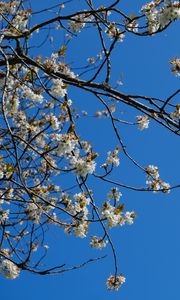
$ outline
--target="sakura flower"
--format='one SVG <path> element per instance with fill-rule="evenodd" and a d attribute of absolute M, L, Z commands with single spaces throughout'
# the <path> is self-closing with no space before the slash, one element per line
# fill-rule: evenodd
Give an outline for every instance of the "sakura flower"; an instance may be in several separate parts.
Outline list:
<path fill-rule="evenodd" d="M 77 237 L 84 238 L 87 236 L 88 226 L 88 222 L 84 221 L 80 221 L 82 222 L 79 222 L 75 225 L 74 230 L 74 232 Z"/>
<path fill-rule="evenodd" d="M 180 119 L 180 104 L 176 105 L 176 110 L 170 114 L 171 118 L 174 119 Z"/>
<path fill-rule="evenodd" d="M 153 177 L 151 178 L 158 179 L 159 177 L 159 172 L 158 167 L 153 165 L 149 165 L 149 166 L 145 168 L 146 172 L 148 177 Z"/>
<path fill-rule="evenodd" d="M 77 15 L 77 16 L 73 18 L 75 19 L 71 21 L 69 25 L 70 29 L 74 31 L 76 33 L 81 31 L 81 29 L 85 27 L 84 19 L 83 15 Z"/>
<path fill-rule="evenodd" d="M 0 273 L 5 277 L 11 279 L 15 279 L 19 276 L 20 272 L 20 269 L 11 261 L 7 259 L 5 259 L 1 262 L 0 269 Z"/>
<path fill-rule="evenodd" d="M 32 88 L 27 86 L 23 86 L 22 89 L 22 96 L 27 99 L 29 99 L 36 102 L 42 103 L 43 99 L 43 97 L 41 93 L 39 92 L 32 91 L 34 90 Z"/>
<path fill-rule="evenodd" d="M 108 290 L 113 290 L 118 291 L 121 286 L 126 280 L 126 279 L 121 273 L 119 276 L 115 275 L 110 275 L 110 276 L 107 280 L 106 285 Z"/>
<path fill-rule="evenodd" d="M 50 116 L 50 122 L 53 128 L 53 129 L 58 130 L 59 128 L 59 122 L 56 116 L 51 113 Z"/>
<path fill-rule="evenodd" d="M 143 130 L 148 128 L 149 126 L 149 117 L 145 116 L 137 116 L 138 122 L 137 121 L 138 127 L 138 129 L 142 131 Z"/>
<path fill-rule="evenodd" d="M 113 165 L 117 167 L 119 166 L 120 162 L 119 158 L 118 157 L 119 150 L 117 147 L 113 152 L 109 151 L 108 151 L 107 155 L 108 154 L 105 164 L 104 163 L 103 167 L 107 166 L 106 167 L 109 165 Z"/>
<path fill-rule="evenodd" d="M 50 91 L 53 96 L 58 98 L 60 97 L 64 97 L 67 92 L 67 86 L 63 83 L 62 79 L 54 79 L 52 80 L 54 85 L 52 87 Z"/>
<path fill-rule="evenodd" d="M 170 60 L 170 64 L 172 65 L 171 71 L 176 75 L 174 76 L 178 76 L 176 77 L 180 76 L 180 58 L 174 58 Z"/>
<path fill-rule="evenodd" d="M 115 187 L 114 187 L 112 188 L 111 189 L 109 193 L 108 192 L 108 197 L 109 199 L 113 199 L 117 201 L 119 201 L 122 195 L 121 191 L 120 193 L 119 190 L 119 189 Z"/>
<path fill-rule="evenodd" d="M 90 244 L 92 248 L 100 249 L 100 250 L 105 247 L 106 247 L 106 246 L 108 242 L 109 241 L 105 241 L 103 238 L 99 238 L 96 236 L 92 236 L 91 239 Z"/>
<path fill-rule="evenodd" d="M 132 211 L 133 212 L 128 212 L 128 210 L 125 214 L 125 218 L 126 222 L 130 225 L 133 224 L 134 220 L 134 219 L 136 216 L 136 214 Z"/>
<path fill-rule="evenodd" d="M 89 174 L 91 174 L 95 171 L 96 165 L 96 163 L 90 157 L 88 160 L 88 157 L 79 157 L 73 156 L 70 161 L 71 166 L 74 168 L 75 168 L 75 173 L 80 176 L 85 177 Z"/>
<path fill-rule="evenodd" d="M 162 190 L 163 188 L 163 193 L 170 193 L 170 184 L 165 182 L 162 182 L 161 185 Z"/>
<path fill-rule="evenodd" d="M 106 32 L 111 39 L 116 38 L 120 41 L 122 42 L 125 36 L 121 31 L 119 28 L 117 28 L 115 23 L 113 21 L 107 28 L 105 32 Z"/>
<path fill-rule="evenodd" d="M 58 147 L 57 154 L 58 155 L 60 156 L 65 154 L 69 154 L 73 151 L 75 147 L 78 143 L 78 138 L 72 133 L 69 133 L 65 134 L 59 135 L 59 143 Z"/>

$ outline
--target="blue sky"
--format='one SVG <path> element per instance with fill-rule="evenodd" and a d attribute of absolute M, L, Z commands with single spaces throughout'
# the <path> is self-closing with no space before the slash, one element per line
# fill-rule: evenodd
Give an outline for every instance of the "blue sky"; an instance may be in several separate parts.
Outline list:
<path fill-rule="evenodd" d="M 106 291 L 105 281 L 113 270 L 112 258 L 110 248 L 100 251 L 89 248 L 87 240 L 64 235 L 63 231 L 56 227 L 51 228 L 47 233 L 49 244 L 49 262 L 67 263 L 69 265 L 77 265 L 91 258 L 102 256 L 108 254 L 106 258 L 95 263 L 91 263 L 81 269 L 55 276 L 38 276 L 22 272 L 20 277 L 12 281 L 0 277 L 1 294 L 3 299 L 9 300 L 14 299 L 22 300 L 39 299 L 72 299 L 85 300 L 96 299 L 131 300 L 132 298 L 140 300 L 160 299 L 167 300 L 180 300 L 179 280 L 180 258 L 180 236 L 179 232 L 180 224 L 179 212 L 180 208 L 179 190 L 174 190 L 169 194 L 155 194 L 148 192 L 136 192 L 123 189 L 123 201 L 127 209 L 136 211 L 138 217 L 132 226 L 112 229 L 111 234 L 117 253 L 119 268 L 126 278 L 126 283 L 120 289 L 118 293 Z M 180 26 L 176 21 L 165 31 L 153 37 L 139 37 L 127 34 L 123 43 L 119 43 L 112 56 L 112 82 L 120 78 L 124 82 L 120 88 L 124 94 L 138 94 L 166 98 L 179 87 L 179 80 L 170 72 L 169 59 L 179 55 L 178 39 Z M 122 137 L 130 153 L 144 166 L 151 164 L 157 165 L 160 170 L 160 174 L 163 179 L 173 185 L 179 183 L 179 169 L 180 165 L 179 154 L 179 141 L 177 136 L 156 124 L 152 122 L 149 128 L 141 132 L 131 126 L 120 125 L 119 129 Z M 78 121 L 78 130 L 83 138 L 92 141 L 95 149 L 105 157 L 108 150 L 113 150 L 117 143 L 108 120 L 104 119 L 97 119 L 89 117 Z M 74 62 L 74 67 L 79 63 L 86 64 L 86 58 L 97 54 L 98 47 L 96 36 L 89 30 L 85 30 L 80 33 L 79 39 L 73 41 L 68 54 L 69 61 Z M 126 160 L 122 157 L 121 166 L 115 173 L 115 177 L 121 181 L 136 186 L 141 186 L 145 184 L 145 175 L 138 171 Z M 90 115 L 97 109 L 102 108 L 91 96 L 73 89 L 70 95 L 74 103 L 80 110 L 84 109 L 90 111 Z M 128 12 L 139 11 L 144 1 L 122 1 L 119 8 Z M 111 186 L 93 182 L 94 193 L 96 198 L 103 199 Z M 118 110 L 120 117 L 125 119 L 132 118 L 140 113 L 123 106 Z M 58 1 L 49 1 L 43 2 L 31 1 L 33 8 L 38 9 L 49 5 L 56 5 Z M 54 44 L 57 49 L 63 38 L 60 32 L 56 32 Z M 76 10 L 81 6 L 80 1 L 74 1 L 69 9 Z M 45 47 L 33 51 L 41 51 L 44 56 L 52 50 Z M 38 43 L 38 39 L 34 38 L 34 43 Z M 100 1 L 106 4 L 110 1 Z"/>

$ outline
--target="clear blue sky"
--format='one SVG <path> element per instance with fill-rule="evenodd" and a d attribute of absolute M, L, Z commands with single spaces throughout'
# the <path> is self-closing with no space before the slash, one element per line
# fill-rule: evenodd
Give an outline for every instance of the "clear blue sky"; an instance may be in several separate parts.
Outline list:
<path fill-rule="evenodd" d="M 180 203 L 179 190 L 175 190 L 168 194 L 154 194 L 147 192 L 135 192 L 127 190 L 121 190 L 123 194 L 123 201 L 128 210 L 135 210 L 138 216 L 133 225 L 111 230 L 112 239 L 116 248 L 119 262 L 119 268 L 126 278 L 126 282 L 118 293 L 106 291 L 105 281 L 113 270 L 111 252 L 107 249 L 100 251 L 89 248 L 87 240 L 64 235 L 62 231 L 55 227 L 48 231 L 48 236 L 50 248 L 50 261 L 77 265 L 89 259 L 108 254 L 107 258 L 95 263 L 90 264 L 82 269 L 55 276 L 38 276 L 23 272 L 19 278 L 12 281 L 0 277 L 1 297 L 7 300 L 57 299 L 68 300 L 72 299 L 85 300 L 95 299 L 132 300 L 171 299 L 180 300 L 179 276 L 180 264 Z M 121 89 L 123 93 L 136 94 L 165 98 L 179 87 L 179 80 L 170 73 L 169 59 L 179 55 L 179 23 L 175 22 L 165 31 L 153 37 L 138 37 L 127 34 L 123 43 L 119 43 L 113 54 L 112 65 L 112 81 L 116 81 L 119 76 L 123 83 Z M 120 131 L 130 153 L 145 166 L 153 164 L 159 167 L 162 178 L 173 185 L 179 183 L 180 179 L 179 172 L 180 165 L 179 154 L 179 138 L 158 125 L 152 122 L 147 130 L 140 132 L 136 128 L 121 125 Z M 114 137 L 108 121 L 89 118 L 78 121 L 79 134 L 85 139 L 92 141 L 96 151 L 106 154 L 107 150 L 112 150 L 117 143 Z M 69 52 L 69 59 L 76 67 L 80 63 L 85 64 L 87 58 L 97 54 L 98 47 L 96 38 L 89 30 L 81 31 L 79 42 L 75 41 Z M 116 173 L 122 182 L 133 185 L 142 186 L 145 182 L 145 177 L 130 164 L 122 159 L 122 165 Z M 97 105 L 90 95 L 74 90 L 70 96 L 79 109 L 93 111 Z M 138 11 L 145 1 L 126 1 L 122 0 L 120 8 L 129 12 Z M 49 5 L 55 5 L 60 1 L 36 1 L 31 1 L 33 9 L 45 8 Z M 111 187 L 95 184 L 96 196 L 102 199 Z M 119 113 L 122 118 L 128 119 L 129 113 L 133 116 L 134 112 L 124 107 Z M 57 32 L 55 38 L 56 48 L 62 39 L 61 33 Z M 74 1 L 71 5 L 72 11 L 78 9 L 81 1 Z M 51 52 L 43 47 L 35 50 L 46 56 L 46 51 Z M 109 1 L 101 1 L 101 3 L 109 3 Z M 34 43 L 38 43 L 38 39 L 34 39 Z M 48 17 L 47 13 L 44 18 Z"/>

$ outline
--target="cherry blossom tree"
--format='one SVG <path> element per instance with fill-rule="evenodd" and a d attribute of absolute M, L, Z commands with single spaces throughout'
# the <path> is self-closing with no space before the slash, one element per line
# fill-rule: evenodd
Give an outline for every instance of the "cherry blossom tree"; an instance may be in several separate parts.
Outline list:
<path fill-rule="evenodd" d="M 118 128 L 122 123 L 126 126 L 133 125 L 140 131 L 147 130 L 151 121 L 178 136 L 180 132 L 180 104 L 176 101 L 179 90 L 175 91 L 165 99 L 150 96 L 126 94 L 119 91 L 122 83 L 117 77 L 114 85 L 113 70 L 111 63 L 114 49 L 122 43 L 126 37 L 137 36 L 145 37 L 159 34 L 180 18 L 180 2 L 154 0 L 144 5 L 137 15 L 128 15 L 122 10 L 121 1 L 102 1 L 101 5 L 90 0 L 86 0 L 81 3 L 71 0 L 63 2 L 51 7 L 33 10 L 31 1 L 19 1 L 0 1 L 0 10 L 1 27 L 0 36 L 0 92 L 1 96 L 0 129 L 0 273 L 7 278 L 16 279 L 23 270 L 42 275 L 60 273 L 81 267 L 101 257 L 87 261 L 82 264 L 68 267 L 63 262 L 59 265 L 49 266 L 45 262 L 49 246 L 46 242 L 46 228 L 53 230 L 53 226 L 58 226 L 62 234 L 72 234 L 80 238 L 87 238 L 87 244 L 96 249 L 111 247 L 114 267 L 106 283 L 108 289 L 117 291 L 126 280 L 118 266 L 116 248 L 111 239 L 111 228 L 132 225 L 137 215 L 133 210 L 128 212 L 122 201 L 122 188 L 137 191 L 146 191 L 166 194 L 180 185 L 172 186 L 161 178 L 158 166 L 150 164 L 143 167 L 128 151 Z M 97 152 L 92 141 L 82 138 L 81 129 L 78 123 L 81 118 L 86 119 L 87 131 L 92 118 L 108 122 L 112 128 L 117 146 L 111 149 L 111 141 L 108 142 L 109 148 L 105 159 L 103 152 Z M 75 68 L 71 58 L 72 51 L 76 51 L 75 46 L 82 42 L 81 33 L 87 30 L 87 40 L 90 32 L 95 33 L 100 50 L 96 56 L 88 57 L 84 66 L 79 59 L 79 68 Z M 121 161 L 126 159 L 130 161 L 133 173 L 134 167 L 144 174 L 144 181 L 139 187 L 122 183 L 116 175 Z M 100 183 L 102 189 L 108 185 L 109 191 L 105 199 L 95 199 L 95 181 Z M 95 112 L 90 114 L 83 98 L 87 94 L 104 109 L 92 108 Z M 180 76 L 180 58 L 170 58 L 171 70 L 175 76 Z M 133 110 L 128 119 L 122 120 L 118 114 L 122 107 Z M 82 110 L 70 99 L 80 97 Z M 97 233 L 92 235 L 90 231 L 95 227 Z M 57 47 L 56 37 L 60 35 Z M 36 46 L 39 38 L 41 45 Z"/>

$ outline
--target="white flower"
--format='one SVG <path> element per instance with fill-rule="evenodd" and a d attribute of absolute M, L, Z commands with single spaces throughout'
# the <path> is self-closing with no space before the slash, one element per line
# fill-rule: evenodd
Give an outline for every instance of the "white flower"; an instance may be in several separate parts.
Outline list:
<path fill-rule="evenodd" d="M 170 193 L 170 184 L 165 182 L 162 182 L 161 185 L 162 190 L 163 188 L 163 193 Z"/>
<path fill-rule="evenodd" d="M 138 129 L 142 131 L 143 130 L 148 128 L 149 126 L 149 117 L 145 116 L 137 116 L 138 122 L 137 121 L 138 127 Z"/>
<path fill-rule="evenodd" d="M 0 171 L 0 178 L 1 180 L 4 176 L 4 173 L 1 169 Z"/>
<path fill-rule="evenodd" d="M 100 238 L 96 236 L 92 236 L 91 239 L 90 243 L 91 247 L 98 249 L 100 249 L 100 250 L 105 247 L 106 247 L 106 246 L 108 242 L 109 241 L 106 241 L 102 238 Z"/>
<path fill-rule="evenodd" d="M 89 174 L 91 174 L 95 171 L 96 163 L 92 160 L 85 157 L 86 158 L 84 158 L 73 156 L 70 162 L 70 163 L 75 169 L 75 173 L 80 176 L 85 177 Z"/>
<path fill-rule="evenodd" d="M 108 150 L 108 154 L 107 152 L 108 156 L 105 163 L 105 166 L 112 165 L 116 166 L 117 167 L 119 166 L 120 162 L 120 161 L 117 155 L 118 155 L 119 150 L 117 149 L 116 148 L 113 152 L 109 151 Z"/>
<path fill-rule="evenodd" d="M 102 217 L 107 219 L 107 227 L 110 228 L 115 227 L 119 225 L 125 225 L 124 224 L 125 222 L 122 223 L 122 219 L 123 219 L 120 211 L 119 211 L 113 206 L 108 203 L 110 202 L 105 202 L 101 210 Z"/>
<path fill-rule="evenodd" d="M 134 33 L 138 32 L 138 24 L 136 20 L 133 21 L 132 20 L 129 24 L 128 23 L 126 27 L 128 31 L 132 32 L 136 32 Z"/>
<path fill-rule="evenodd" d="M 59 130 L 59 126 L 60 122 L 58 120 L 56 116 L 51 113 L 50 116 L 50 122 L 53 128 L 53 129 L 58 130 Z"/>
<path fill-rule="evenodd" d="M 91 151 L 92 147 L 90 143 L 86 141 L 81 141 L 81 146 L 82 146 L 84 151 L 87 153 L 89 153 Z"/>
<path fill-rule="evenodd" d="M 180 104 L 176 105 L 176 110 L 170 114 L 171 118 L 174 119 L 180 119 Z"/>
<path fill-rule="evenodd" d="M 41 216 L 41 212 L 42 213 L 35 203 L 30 203 L 27 205 L 26 212 L 27 215 L 30 219 L 34 220 L 35 223 L 38 224 Z"/>
<path fill-rule="evenodd" d="M 31 89 L 33 88 L 24 85 L 22 88 L 22 96 L 27 99 L 29 99 L 36 102 L 42 103 L 43 99 L 43 95 L 42 97 L 41 93 L 37 93 L 36 91 L 36 93 Z"/>
<path fill-rule="evenodd" d="M 160 190 L 161 188 L 161 186 L 159 180 L 148 180 L 147 179 L 146 184 L 150 185 L 150 188 L 153 189 L 153 192 L 156 192 Z"/>
<path fill-rule="evenodd" d="M 7 259 L 4 259 L 1 264 L 0 267 L 0 271 L 3 276 L 10 279 L 15 279 L 19 276 L 20 270 L 14 263 Z"/>
<path fill-rule="evenodd" d="M 153 33 L 159 30 L 160 29 L 162 29 L 170 23 L 170 22 L 180 18 L 180 6 L 178 1 L 172 2 L 168 4 L 164 2 L 164 6 L 163 6 L 159 9 L 156 8 L 161 4 L 161 1 L 157 0 L 156 1 L 152 1 L 143 6 L 141 10 L 142 11 L 144 12 L 146 16 L 146 20 L 148 28 L 149 33 Z"/>
<path fill-rule="evenodd" d="M 145 168 L 146 172 L 148 177 L 152 177 L 154 179 L 158 179 L 159 177 L 159 171 L 158 167 L 153 165 L 149 165 L 149 166 Z"/>
<path fill-rule="evenodd" d="M 9 248 L 4 248 L 2 249 L 1 247 L 0 254 L 1 254 L 5 255 L 7 258 L 11 256 L 11 252 Z"/>
<path fill-rule="evenodd" d="M 125 36 L 121 31 L 119 28 L 117 28 L 115 23 L 113 21 L 112 24 L 111 22 L 105 31 L 111 39 L 118 38 L 118 40 L 122 42 Z"/>
<path fill-rule="evenodd" d="M 111 189 L 109 193 L 108 192 L 108 197 L 109 199 L 113 199 L 117 201 L 119 201 L 122 195 L 121 191 L 120 193 L 119 190 L 119 189 L 115 187 L 114 187 L 112 188 Z"/>
<path fill-rule="evenodd" d="M 166 26 L 169 22 L 180 18 L 180 5 L 178 8 L 178 4 L 176 5 L 175 1 L 173 4 L 168 6 L 164 7 L 163 8 L 160 12 L 159 23 L 160 21 L 160 27 L 162 28 Z"/>
<path fill-rule="evenodd" d="M 135 216 L 136 216 L 134 212 L 135 211 L 129 212 L 127 211 L 125 214 L 125 220 L 129 225 L 133 224 Z"/>
<path fill-rule="evenodd" d="M 4 210 L 0 208 L 0 223 L 4 222 L 4 221 L 8 220 L 10 211 L 8 210 Z"/>
<path fill-rule="evenodd" d="M 79 193 L 74 195 L 75 203 L 72 202 L 69 198 L 65 198 L 64 200 L 67 206 L 66 205 L 66 210 L 71 213 L 71 214 L 76 215 L 78 214 L 78 218 L 80 214 L 81 215 L 81 219 L 87 219 L 88 214 L 89 212 L 87 206 L 88 205 L 90 204 L 90 198 L 87 198 L 85 194 L 86 193 Z"/>
<path fill-rule="evenodd" d="M 85 205 L 89 205 L 90 203 L 90 198 L 87 198 L 85 194 L 85 193 L 80 192 L 80 193 L 74 195 L 74 199 L 81 204 L 81 206 Z"/>
<path fill-rule="evenodd" d="M 58 98 L 60 97 L 64 97 L 66 95 L 67 91 L 67 86 L 63 83 L 62 79 L 54 79 L 52 80 L 54 84 L 53 86 L 52 86 L 50 91 L 53 96 Z"/>
<path fill-rule="evenodd" d="M 74 16 L 74 20 L 70 22 L 69 27 L 69 28 L 75 32 L 76 33 L 81 31 L 81 29 L 85 27 L 85 25 L 83 15 L 79 15 L 75 17 Z"/>
<path fill-rule="evenodd" d="M 108 290 L 113 290 L 118 291 L 121 286 L 126 280 L 126 279 L 121 273 L 119 276 L 115 275 L 110 275 L 110 276 L 107 280 L 106 285 Z"/>
<path fill-rule="evenodd" d="M 176 58 L 174 58 L 170 60 L 170 64 L 172 64 L 172 66 L 171 70 L 175 75 L 175 76 L 179 77 L 177 76 L 180 76 L 180 58 L 174 57 Z"/>
<path fill-rule="evenodd" d="M 77 237 L 84 238 L 87 236 L 88 227 L 88 223 L 86 221 L 82 221 L 78 223 L 77 223 L 75 227 L 74 228 L 74 232 Z"/>
<path fill-rule="evenodd" d="M 58 155 L 60 156 L 65 154 L 69 154 L 73 151 L 75 147 L 78 143 L 78 138 L 72 133 L 66 133 L 68 134 L 63 134 L 59 135 L 59 143 L 58 147 L 57 154 Z"/>

